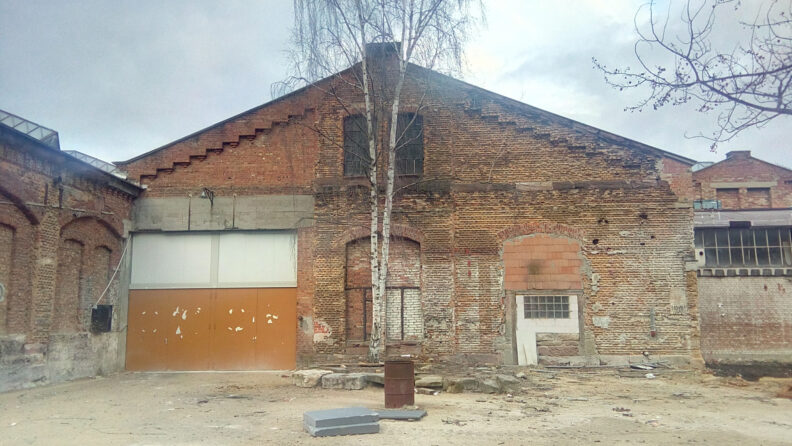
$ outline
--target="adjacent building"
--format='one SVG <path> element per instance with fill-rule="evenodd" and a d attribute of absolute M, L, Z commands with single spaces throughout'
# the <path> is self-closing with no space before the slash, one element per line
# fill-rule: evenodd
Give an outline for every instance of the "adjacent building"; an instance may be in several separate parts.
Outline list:
<path fill-rule="evenodd" d="M 695 208 L 695 241 L 699 277 L 698 281 L 702 336 L 701 347 L 704 358 L 709 365 L 723 368 L 749 366 L 767 370 L 782 368 L 788 371 L 792 364 L 792 170 L 754 158 L 749 151 L 732 151 L 720 162 L 702 166 L 693 172 Z"/>
<path fill-rule="evenodd" d="M 123 256 L 132 202 L 142 189 L 112 172 L 111 167 L 80 154 L 71 155 L 60 150 L 57 132 L 6 112 L 0 110 L 0 391 L 40 383 L 54 382 L 105 373 L 123 368 L 125 355 L 123 350 L 125 333 L 117 328 L 127 323 L 122 319 L 127 293 L 125 282 L 116 271 Z"/>

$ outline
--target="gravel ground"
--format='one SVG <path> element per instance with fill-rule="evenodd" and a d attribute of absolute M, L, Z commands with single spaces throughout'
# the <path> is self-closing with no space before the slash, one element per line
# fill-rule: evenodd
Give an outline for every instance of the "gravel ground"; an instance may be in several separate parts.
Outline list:
<path fill-rule="evenodd" d="M 360 391 L 294 388 L 284 372 L 228 373 L 132 373 L 0 394 L 0 445 L 245 445 L 249 444 L 370 445 L 415 445 L 633 444 L 792 444 L 792 400 L 774 396 L 784 386 L 792 385 L 792 380 L 766 379 L 754 382 L 689 373 L 661 373 L 657 378 L 621 377 L 613 370 L 529 372 L 522 392 L 512 395 L 458 394 L 416 395 L 416 405 L 429 411 L 427 418 L 414 422 L 382 420 L 380 434 L 314 439 L 302 430 L 303 411 L 350 406 L 383 407 L 383 388 L 373 387 Z"/>

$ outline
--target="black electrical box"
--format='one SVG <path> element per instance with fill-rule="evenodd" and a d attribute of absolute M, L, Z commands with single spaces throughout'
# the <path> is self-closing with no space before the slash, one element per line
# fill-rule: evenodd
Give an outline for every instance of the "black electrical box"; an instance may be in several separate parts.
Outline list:
<path fill-rule="evenodd" d="M 103 333 L 111 331 L 112 313 L 113 305 L 97 305 L 92 309 L 91 320 L 91 331 L 94 333 Z"/>

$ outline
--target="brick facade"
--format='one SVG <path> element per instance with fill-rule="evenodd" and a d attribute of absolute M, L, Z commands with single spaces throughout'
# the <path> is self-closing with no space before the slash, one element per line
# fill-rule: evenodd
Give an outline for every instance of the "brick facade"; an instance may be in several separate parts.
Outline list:
<path fill-rule="evenodd" d="M 792 279 L 771 277 L 699 277 L 702 340 L 701 344 L 702 354 L 705 360 L 711 363 L 724 362 L 758 362 L 774 361 L 789 363 L 792 359 L 792 305 L 790 305 L 792 290 Z"/>
<path fill-rule="evenodd" d="M 72 342 L 76 336 L 85 336 L 89 330 L 91 309 L 103 291 L 123 251 L 124 220 L 129 219 L 132 200 L 140 189 L 6 127 L 0 126 L 0 280 L 6 291 L 5 299 L 0 304 L 0 389 L 29 385 L 31 381 L 46 382 L 96 374 L 97 370 L 109 362 L 119 369 L 118 358 L 98 359 L 94 356 L 112 352 L 81 352 L 78 348 L 96 348 L 92 343 L 78 347 Z M 118 304 L 123 297 L 116 278 L 101 303 Z M 54 361 L 50 353 L 57 349 L 69 357 L 62 362 Z M 109 336 L 97 335 L 97 339 L 111 336 L 114 352 L 118 333 Z M 90 342 L 101 343 L 111 341 L 97 340 Z"/>
<path fill-rule="evenodd" d="M 697 200 L 717 199 L 722 201 L 722 209 L 732 210 L 739 209 L 775 209 L 792 208 L 792 170 L 768 163 L 751 156 L 749 151 L 733 151 L 728 153 L 726 159 L 693 173 L 694 188 Z"/>
<path fill-rule="evenodd" d="M 732 246 L 730 259 L 738 258 L 740 262 L 724 265 L 721 258 L 727 251 L 719 250 L 717 264 L 713 263 L 712 249 L 697 248 L 701 264 L 698 281 L 702 353 L 706 362 L 713 367 L 751 367 L 750 373 L 771 373 L 779 363 L 787 370 L 792 362 L 792 294 L 792 251 L 790 233 L 792 223 L 792 171 L 751 157 L 749 151 L 733 151 L 726 154 L 727 159 L 692 173 L 698 200 L 720 200 L 720 210 L 697 210 L 696 229 L 700 233 L 719 231 L 731 235 L 728 241 L 721 239 L 720 244 L 727 242 Z M 771 255 L 759 254 L 758 247 L 756 258 L 743 255 L 746 248 L 733 248 L 740 240 L 734 235 L 743 228 L 743 240 L 755 230 L 757 235 L 756 247 L 770 245 Z M 777 238 L 761 239 L 765 229 Z"/>
<path fill-rule="evenodd" d="M 416 352 L 419 356 L 481 362 L 505 362 L 510 338 L 505 282 L 537 286 L 574 286 L 583 290 L 584 354 L 590 357 L 651 353 L 689 358 L 698 352 L 696 297 L 685 273 L 685 258 L 691 254 L 692 209 L 679 201 L 662 169 L 666 153 L 583 125 L 433 73 L 411 68 L 411 78 L 404 90 L 402 110 L 423 115 L 424 143 L 423 177 L 397 179 L 400 190 L 394 201 L 394 237 L 406 240 L 420 253 L 420 294 L 423 332 Z M 348 292 L 350 277 L 367 284 L 362 258 L 365 248 L 357 240 L 369 236 L 368 187 L 363 180 L 343 177 L 343 118 L 349 114 L 336 98 L 321 93 L 331 88 L 349 104 L 361 104 L 358 94 L 329 78 L 321 88 L 306 88 L 123 164 L 133 179 L 140 179 L 147 187 L 144 197 L 173 197 L 200 193 L 201 186 L 216 189 L 217 195 L 308 193 L 315 197 L 313 226 L 301 230 L 298 285 L 300 333 L 305 334 L 307 320 L 314 327 L 312 342 L 300 342 L 298 354 L 304 359 L 348 353 L 349 336 L 358 336 L 362 323 Z M 565 240 L 561 256 L 575 252 L 575 259 L 551 258 L 549 249 L 536 260 L 548 260 L 560 276 L 543 282 L 503 264 L 513 239 L 523 237 L 530 252 L 530 241 Z M 672 311 L 672 296 L 683 296 L 675 301 L 684 311 Z"/>

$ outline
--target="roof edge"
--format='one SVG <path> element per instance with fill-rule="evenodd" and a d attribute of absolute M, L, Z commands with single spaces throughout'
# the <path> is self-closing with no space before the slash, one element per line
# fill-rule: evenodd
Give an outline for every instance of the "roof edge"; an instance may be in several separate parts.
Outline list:
<path fill-rule="evenodd" d="M 762 163 L 768 165 L 785 170 L 792 173 L 792 169 L 767 161 L 757 158 L 753 156 L 747 156 L 751 159 Z M 703 168 L 696 171 L 696 173 L 709 169 L 729 160 L 729 158 L 725 158 L 723 159 Z"/>
<path fill-rule="evenodd" d="M 655 153 L 661 156 L 667 157 L 691 166 L 697 163 L 698 161 L 598 128 L 519 101 L 476 85 L 460 80 L 448 75 L 421 66 L 410 62 L 410 68 L 421 70 L 450 81 L 455 82 L 469 88 L 479 90 L 519 108 L 527 108 L 536 113 L 547 115 L 556 120 L 560 120 L 569 123 L 570 127 L 574 126 L 583 131 L 608 139 L 617 144 L 630 146 L 631 145 L 638 149 Z M 123 161 L 112 161 L 115 165 L 124 166 L 149 156 L 208 131 L 228 123 L 241 117 L 302 93 L 311 87 L 343 74 L 353 69 L 355 65 L 311 83 L 291 92 L 249 109 L 203 128 L 144 153 Z"/>

